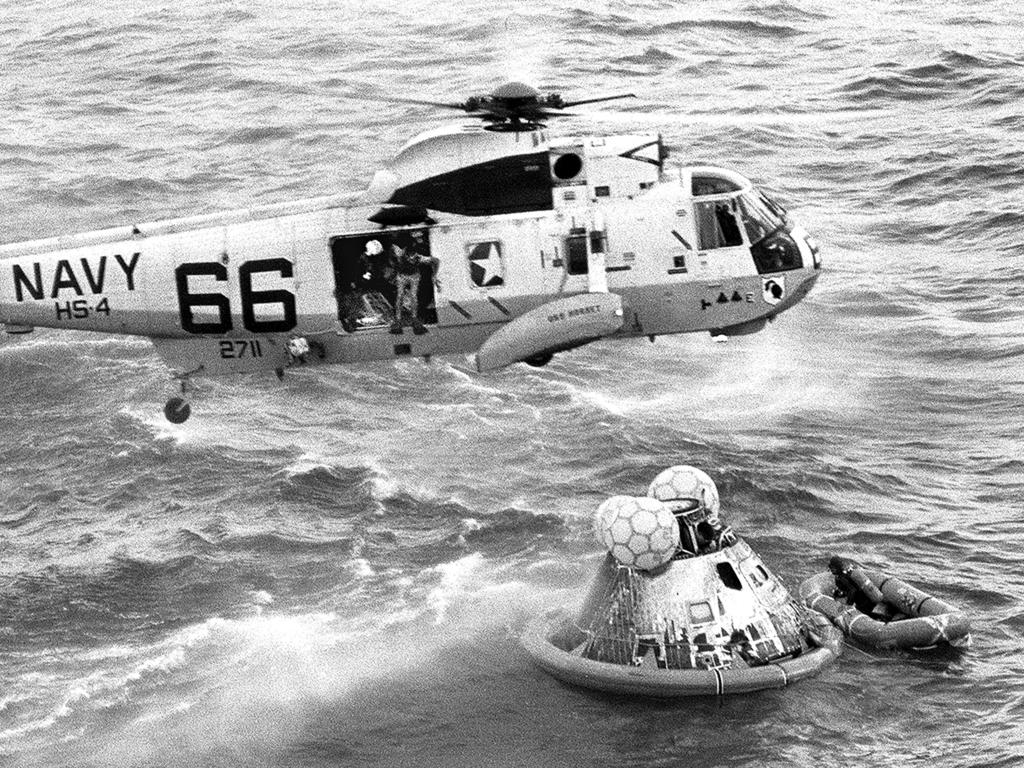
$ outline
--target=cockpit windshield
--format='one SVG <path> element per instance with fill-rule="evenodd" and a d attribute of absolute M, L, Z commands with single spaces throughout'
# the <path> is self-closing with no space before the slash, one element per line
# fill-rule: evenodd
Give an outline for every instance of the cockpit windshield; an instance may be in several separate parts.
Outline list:
<path fill-rule="evenodd" d="M 742 220 L 751 245 L 755 244 L 786 224 L 786 211 L 779 205 L 763 193 L 752 190 L 748 190 L 737 197 Z"/>
<path fill-rule="evenodd" d="M 768 274 L 802 268 L 802 257 L 800 249 L 790 232 L 792 225 L 784 208 L 763 193 L 750 190 L 740 196 L 738 202 L 741 217 L 750 242 L 750 250 L 759 274 Z"/>

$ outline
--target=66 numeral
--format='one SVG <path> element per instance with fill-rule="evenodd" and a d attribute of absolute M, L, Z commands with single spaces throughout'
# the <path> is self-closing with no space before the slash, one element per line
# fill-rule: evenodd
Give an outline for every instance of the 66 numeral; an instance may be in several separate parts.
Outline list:
<path fill-rule="evenodd" d="M 259 290 L 253 289 L 253 275 L 266 272 L 275 273 L 286 279 L 294 277 L 293 264 L 283 257 L 244 262 L 238 271 L 243 327 L 253 333 L 287 332 L 296 326 L 297 320 L 295 295 L 286 289 Z M 219 262 L 196 262 L 179 265 L 175 270 L 181 325 L 185 331 L 197 334 L 225 334 L 233 329 L 230 301 L 223 293 L 202 292 L 192 293 L 189 288 L 189 278 L 195 276 L 207 276 L 223 282 L 228 280 L 227 266 Z M 280 306 L 280 317 L 273 319 L 257 319 L 257 306 Z M 197 320 L 196 310 L 202 308 L 216 315 L 213 320 Z"/>

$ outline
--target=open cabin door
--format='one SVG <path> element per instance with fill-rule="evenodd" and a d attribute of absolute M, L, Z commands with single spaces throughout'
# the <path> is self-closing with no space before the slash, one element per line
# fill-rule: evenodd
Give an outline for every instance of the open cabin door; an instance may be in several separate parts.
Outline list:
<path fill-rule="evenodd" d="M 365 233 L 340 235 L 329 239 L 335 283 L 338 317 L 343 329 L 348 332 L 391 327 L 400 312 L 397 306 L 400 276 L 405 272 L 416 275 L 414 296 L 405 293 L 403 304 L 407 314 L 414 314 L 417 320 L 428 325 L 436 324 L 435 285 L 436 263 L 430 249 L 429 227 L 391 228 Z M 403 261 L 403 251 L 412 259 Z"/>

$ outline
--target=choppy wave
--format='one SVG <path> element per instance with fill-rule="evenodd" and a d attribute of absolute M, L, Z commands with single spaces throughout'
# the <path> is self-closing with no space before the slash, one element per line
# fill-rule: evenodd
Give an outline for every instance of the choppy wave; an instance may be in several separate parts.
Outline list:
<path fill-rule="evenodd" d="M 153 9 L 34 0 L 0 18 L 3 241 L 359 188 L 412 133 L 437 125 L 438 115 L 388 97 L 454 101 L 514 77 L 572 96 L 638 92 L 627 129 L 661 131 L 675 158 L 734 166 L 776 193 L 824 246 L 826 274 L 808 300 L 760 334 L 718 345 L 699 337 L 595 345 L 561 355 L 549 366 L 478 377 L 460 359 L 339 369 L 277 379 L 245 376 L 203 383 L 192 421 L 173 427 L 158 412 L 171 384 L 147 341 L 41 331 L 25 339 L 0 339 L 0 757 L 16 765 L 318 765 L 499 764 L 680 765 L 699 743 L 707 765 L 902 765 L 908 760 L 1001 766 L 1020 761 L 1022 602 L 1018 591 L 1024 491 L 1022 341 L 1021 57 L 1016 7 L 997 0 L 969 10 L 933 0 L 895 11 L 880 1 L 825 9 L 799 2 L 685 7 L 657 0 L 589 4 L 557 0 L 514 11 L 477 3 L 457 10 L 432 3 L 185 5 Z M 590 533 L 590 512 L 610 493 L 642 493 L 657 470 L 679 461 L 704 466 L 720 483 L 724 515 L 793 586 L 839 551 L 909 578 L 974 615 L 975 647 L 953 658 L 849 653 L 829 672 L 789 690 L 685 706 L 604 699 L 558 685 L 531 667 L 515 641 L 525 616 L 541 607 L 578 602 L 600 555 Z"/>

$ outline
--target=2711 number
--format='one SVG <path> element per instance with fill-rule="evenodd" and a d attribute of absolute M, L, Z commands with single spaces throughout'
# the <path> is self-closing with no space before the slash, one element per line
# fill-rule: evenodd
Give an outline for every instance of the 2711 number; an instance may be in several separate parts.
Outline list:
<path fill-rule="evenodd" d="M 247 357 L 252 358 L 259 358 L 263 356 L 262 349 L 260 341 L 255 339 L 251 340 L 240 339 L 236 340 L 221 340 L 219 343 L 219 351 L 221 359 L 242 359 Z"/>

